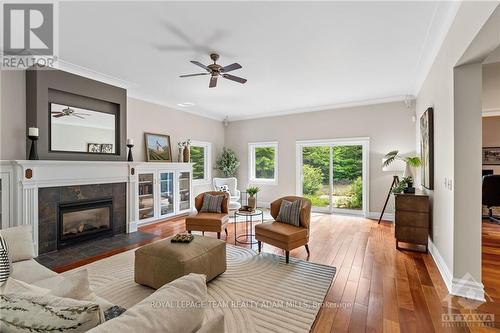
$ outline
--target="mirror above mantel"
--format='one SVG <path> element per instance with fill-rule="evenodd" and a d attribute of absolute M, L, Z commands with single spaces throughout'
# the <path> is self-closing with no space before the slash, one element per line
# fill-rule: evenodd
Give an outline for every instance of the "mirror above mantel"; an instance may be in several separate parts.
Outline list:
<path fill-rule="evenodd" d="M 116 134 L 117 118 L 113 112 L 105 112 L 75 107 L 73 106 L 55 103 L 50 103 L 50 151 L 87 153 L 92 154 L 115 154 L 117 145 L 119 138 Z"/>

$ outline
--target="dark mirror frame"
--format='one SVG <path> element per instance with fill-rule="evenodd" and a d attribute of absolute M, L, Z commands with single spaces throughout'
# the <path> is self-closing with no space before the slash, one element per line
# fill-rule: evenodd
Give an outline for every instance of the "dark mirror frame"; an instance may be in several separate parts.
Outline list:
<path fill-rule="evenodd" d="M 39 160 L 66 160 L 89 161 L 126 161 L 126 140 L 127 136 L 126 125 L 127 92 L 125 89 L 59 70 L 42 67 L 32 67 L 26 71 L 26 134 L 29 127 L 38 127 L 40 135 L 37 144 Z M 50 150 L 50 111 L 49 106 L 50 102 L 72 105 L 76 107 L 100 111 L 115 111 L 117 124 L 115 130 L 117 138 L 115 152 L 114 154 L 102 154 L 83 152 L 63 152 Z M 31 141 L 26 139 L 26 158 L 28 158 Z"/>

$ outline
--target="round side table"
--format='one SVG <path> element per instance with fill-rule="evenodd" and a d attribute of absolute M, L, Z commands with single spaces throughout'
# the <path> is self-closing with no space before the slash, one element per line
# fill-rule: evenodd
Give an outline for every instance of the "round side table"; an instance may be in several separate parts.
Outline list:
<path fill-rule="evenodd" d="M 257 208 L 256 210 L 252 211 L 237 211 L 234 213 L 235 233 L 235 243 L 249 245 L 252 247 L 253 244 L 257 244 L 257 241 L 252 240 L 255 235 L 253 232 L 253 228 L 254 218 L 260 216 L 261 224 L 263 221 L 263 211 Z M 245 217 L 245 227 L 246 233 L 238 235 L 236 225 L 238 216 Z M 245 238 L 245 240 L 240 240 L 241 238 Z"/>

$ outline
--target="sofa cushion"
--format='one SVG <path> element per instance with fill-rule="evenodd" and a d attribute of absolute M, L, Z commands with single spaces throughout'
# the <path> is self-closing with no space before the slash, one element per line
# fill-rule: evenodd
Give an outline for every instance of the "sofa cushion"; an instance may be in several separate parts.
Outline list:
<path fill-rule="evenodd" d="M 23 281 L 27 283 L 31 283 L 48 278 L 53 277 L 59 275 L 46 267 L 41 265 L 33 259 L 29 260 L 26 260 L 13 263 L 13 270 L 11 276 L 16 279 Z"/>
<path fill-rule="evenodd" d="M 20 261 L 35 258 L 35 253 L 33 240 L 32 235 L 32 225 L 23 225 L 19 226 L 0 230 L 0 235 L 4 238 L 7 243 L 9 250 L 9 254 L 11 257 L 13 263 Z"/>
<path fill-rule="evenodd" d="M 129 309 L 120 316 L 94 328 L 88 333 L 141 332 L 161 332 L 166 333 L 189 332 L 196 332 L 200 327 L 203 321 L 204 313 L 204 309 L 201 304 L 206 301 L 207 289 L 204 275 L 196 274 L 189 274 L 163 286 L 151 295 L 139 303 Z"/>
<path fill-rule="evenodd" d="M 9 277 L 0 289 L 0 294 L 19 294 L 42 295 L 46 295 L 50 293 L 49 289 L 38 287 L 34 285 Z"/>
<path fill-rule="evenodd" d="M 104 321 L 104 316 L 101 310 L 97 304 L 49 295 L 12 294 L 10 293 L 0 295 L 0 306 L 2 306 L 0 313 L 1 325 L 0 330 L 7 333 L 12 332 L 34 332 L 38 331 L 51 332 L 85 332 L 95 327 Z"/>
<path fill-rule="evenodd" d="M 266 222 L 255 225 L 255 231 L 256 235 L 262 235 L 269 238 L 284 242 L 293 242 L 302 239 L 306 239 L 308 236 L 308 228 L 297 227 L 289 224 L 274 221 L 272 222 Z"/>
<path fill-rule="evenodd" d="M 89 285 L 88 274 L 87 269 L 82 269 L 78 271 L 65 276 L 59 275 L 34 282 L 33 284 L 36 286 L 49 289 L 51 295 L 62 297 L 71 298 L 79 300 L 85 300 L 94 301 L 95 296 Z"/>

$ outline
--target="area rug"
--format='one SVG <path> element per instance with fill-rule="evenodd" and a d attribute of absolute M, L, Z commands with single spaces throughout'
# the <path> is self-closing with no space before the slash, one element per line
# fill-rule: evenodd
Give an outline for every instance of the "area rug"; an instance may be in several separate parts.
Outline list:
<path fill-rule="evenodd" d="M 225 273 L 208 283 L 208 305 L 205 318 L 209 319 L 217 313 L 224 313 L 226 332 L 309 332 L 336 272 L 335 267 L 317 264 L 293 258 L 286 264 L 282 256 L 266 253 L 258 254 L 252 250 L 234 246 L 227 244 L 227 259 L 228 267 Z M 87 268 L 92 289 L 100 296 L 118 305 L 129 308 L 151 294 L 154 290 L 134 283 L 134 249 L 87 265 L 77 269 Z"/>

